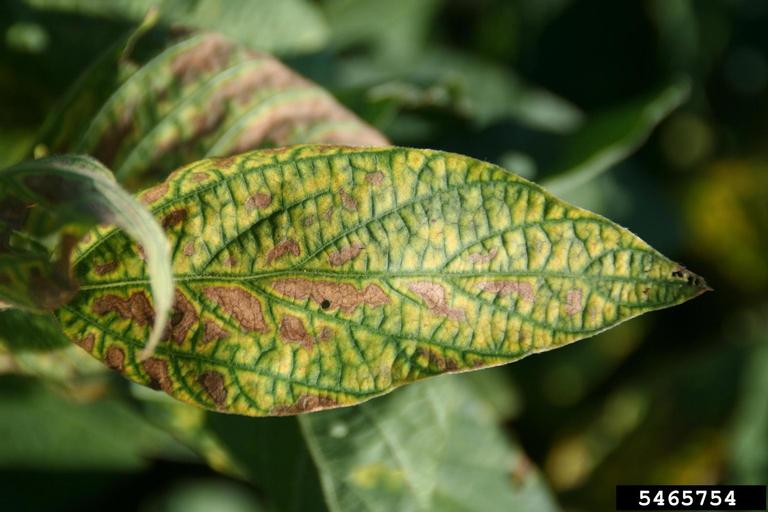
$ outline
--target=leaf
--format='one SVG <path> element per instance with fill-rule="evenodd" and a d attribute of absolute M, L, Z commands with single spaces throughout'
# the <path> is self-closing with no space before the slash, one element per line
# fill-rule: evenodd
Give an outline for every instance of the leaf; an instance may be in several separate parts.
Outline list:
<path fill-rule="evenodd" d="M 152 423 L 157 425 L 200 455 L 214 470 L 254 484 L 263 492 L 272 511 L 283 511 L 308 512 L 312 510 L 326 510 L 321 491 L 317 471 L 307 449 L 295 417 L 277 418 L 252 418 L 241 416 L 219 414 L 193 407 L 171 399 L 166 395 L 141 387 L 135 386 L 136 397 L 141 399 L 145 413 Z"/>
<path fill-rule="evenodd" d="M 457 511 L 517 510 L 554 511 L 559 510 L 535 469 L 521 451 L 509 444 L 496 424 L 497 418 L 485 404 L 455 379 L 439 378 L 413 385 L 399 393 L 354 408 L 302 416 L 300 420 L 310 449 L 318 465 L 330 510 L 336 512 L 364 510 L 374 511 Z"/>
<path fill-rule="evenodd" d="M 24 0 L 26 4 L 39 9 L 73 12 L 104 17 L 140 21 L 152 7 L 157 8 L 161 19 L 165 24 L 215 30 L 241 41 L 257 49 L 274 52 L 304 52 L 320 49 L 328 37 L 328 29 L 317 7 L 305 0 L 200 0 L 192 2 L 185 0 L 113 0 L 106 2 L 99 0 Z"/>
<path fill-rule="evenodd" d="M 70 268 L 70 252 L 82 229 L 97 224 L 115 224 L 141 244 L 157 312 L 148 321 L 152 328 L 147 344 L 148 350 L 159 340 L 166 325 L 173 295 L 173 282 L 169 247 L 163 231 L 147 210 L 117 184 L 109 171 L 96 161 L 86 156 L 59 156 L 21 163 L 0 172 L 0 291 L 0 298 L 11 305 L 32 310 L 53 309 L 63 304 L 77 291 L 77 283 Z M 58 245 L 58 256 L 53 262 L 39 239 L 62 234 Z M 105 275 L 110 273 L 121 255 L 113 253 L 112 260 L 92 271 Z"/>
<path fill-rule="evenodd" d="M 253 51 L 218 34 L 200 33 L 170 40 L 163 37 L 164 46 L 155 49 L 154 38 L 140 34 L 134 37 L 135 50 L 129 59 L 121 52 L 112 51 L 90 72 L 94 77 L 81 79 L 81 86 L 71 93 L 56 115 L 46 123 L 49 128 L 41 136 L 40 144 L 54 152 L 73 151 L 91 154 L 113 170 L 119 181 L 129 187 L 154 183 L 166 177 L 171 169 L 207 156 L 224 156 L 267 145 L 287 145 L 297 142 L 372 145 L 386 145 L 385 138 L 363 123 L 322 89 L 294 73 L 274 58 Z M 93 94 L 87 85 L 116 73 L 124 78 L 116 81 L 110 95 L 94 106 Z"/>
<path fill-rule="evenodd" d="M 582 121 L 582 112 L 567 101 L 546 90 L 528 83 L 508 69 L 495 63 L 471 58 L 463 53 L 440 48 L 436 48 L 424 53 L 411 65 L 398 64 L 388 67 L 381 62 L 364 59 L 349 59 L 341 69 L 343 82 L 348 86 L 369 86 L 369 98 L 374 101 L 391 100 L 404 107 L 447 107 L 481 127 L 506 119 L 514 119 L 524 125 L 535 129 L 557 133 L 568 133 L 579 127 Z"/>
<path fill-rule="evenodd" d="M 667 259 L 626 230 L 601 217 L 563 203 L 535 185 L 495 166 L 455 154 L 404 148 L 348 148 L 310 145 L 254 152 L 231 158 L 206 160 L 189 165 L 141 196 L 164 226 L 174 248 L 176 297 L 169 338 L 152 358 L 141 363 L 135 355 L 143 348 L 153 310 L 147 294 L 148 278 L 135 245 L 115 228 L 101 228 L 76 253 L 77 276 L 84 285 L 75 300 L 56 312 L 69 338 L 88 342 L 86 349 L 136 382 L 157 387 L 183 401 L 219 410 L 250 415 L 283 415 L 357 403 L 429 375 L 495 366 L 595 334 L 641 313 L 681 303 L 708 289 L 702 279 Z M 97 267 L 117 260 L 111 272 L 96 273 Z"/>
<path fill-rule="evenodd" d="M 741 381 L 741 391 L 734 416 L 732 420 L 729 451 L 729 462 L 731 481 L 756 484 L 763 482 L 768 474 L 768 408 L 765 397 L 768 389 L 768 332 L 768 306 L 761 305 L 744 315 L 744 326 L 739 329 L 739 338 L 750 342 L 747 366 Z"/>
<path fill-rule="evenodd" d="M 47 351 L 70 346 L 69 342 L 63 334 L 59 325 L 51 313 L 40 314 L 14 309 L 0 310 L 0 342 L 13 351 Z"/>
<path fill-rule="evenodd" d="M 24 469 L 93 469 L 134 470 L 145 466 L 145 458 L 157 453 L 180 448 L 170 436 L 146 423 L 140 416 L 124 403 L 112 396 L 84 402 L 78 402 L 56 394 L 38 381 L 5 376 L 0 378 L 0 435 L 4 441 L 0 445 L 0 467 L 13 468 L 17 471 Z"/>
<path fill-rule="evenodd" d="M 631 103 L 606 112 L 591 119 L 571 138 L 563 152 L 564 156 L 547 175 L 540 184 L 555 194 L 563 194 L 587 182 L 629 156 L 647 139 L 651 132 L 669 113 L 677 108 L 688 98 L 690 91 L 690 82 L 686 79 L 679 79 Z"/>

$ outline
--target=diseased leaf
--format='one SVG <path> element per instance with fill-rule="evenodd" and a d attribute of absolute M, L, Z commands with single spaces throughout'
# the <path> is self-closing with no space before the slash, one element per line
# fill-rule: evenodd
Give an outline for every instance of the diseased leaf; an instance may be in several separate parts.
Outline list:
<path fill-rule="evenodd" d="M 166 177 L 169 170 L 207 156 L 225 156 L 264 146 L 293 144 L 297 142 L 366 145 L 385 145 L 386 139 L 361 121 L 325 91 L 290 70 L 274 58 L 247 48 L 219 34 L 200 33 L 174 38 L 162 34 L 156 37 L 137 35 L 134 39 L 135 47 L 128 58 L 124 51 L 111 51 L 80 83 L 85 86 L 115 73 L 119 75 L 109 96 L 95 102 L 90 87 L 76 88 L 48 124 L 39 142 L 51 151 L 74 151 L 91 154 L 113 170 L 118 179 L 129 187 L 154 183 Z M 158 37 L 165 46 L 155 47 Z"/>
<path fill-rule="evenodd" d="M 563 194 L 587 182 L 629 156 L 647 139 L 653 129 L 672 111 L 678 107 L 687 99 L 690 92 L 690 82 L 686 79 L 679 79 L 641 98 L 628 104 L 598 115 L 588 121 L 572 138 L 565 149 L 562 161 L 557 162 L 542 182 L 542 186 L 556 194 Z"/>
<path fill-rule="evenodd" d="M 330 510 L 334 512 L 359 511 L 465 511 L 512 510 L 546 512 L 559 510 L 537 471 L 523 453 L 505 440 L 492 409 L 454 378 L 440 378 L 416 384 L 398 393 L 354 408 L 303 416 L 299 419 L 310 449 L 323 477 L 322 482 Z"/>
<path fill-rule="evenodd" d="M 404 148 L 353 148 L 310 145 L 252 152 L 236 157 L 200 161 L 178 170 L 165 182 L 141 195 L 165 228 L 174 249 L 175 305 L 167 337 L 155 356 L 141 363 L 135 354 L 143 348 L 153 311 L 149 297 L 147 276 L 135 244 L 115 228 L 100 228 L 77 252 L 77 275 L 83 284 L 80 295 L 57 312 L 68 336 L 134 381 L 160 388 L 181 400 L 219 410 L 250 415 L 285 415 L 357 403 L 423 377 L 502 364 L 592 335 L 642 313 L 684 302 L 708 289 L 702 279 L 669 260 L 628 231 L 599 216 L 564 203 L 537 186 L 498 167 L 456 154 Z M 97 271 L 114 260 L 119 262 L 107 271 Z"/>
<path fill-rule="evenodd" d="M 73 247 L 83 230 L 96 224 L 116 224 L 141 245 L 141 259 L 145 259 L 156 311 L 146 318 L 148 327 L 152 328 L 147 346 L 151 347 L 159 339 L 166 324 L 173 297 L 173 283 L 169 247 L 163 231 L 147 210 L 116 183 L 110 172 L 98 162 L 87 156 L 59 156 L 20 163 L 0 172 L 0 299 L 17 307 L 32 310 L 54 309 L 65 303 L 76 293 L 78 285 L 71 268 L 70 258 Z M 121 254 L 115 253 L 111 260 L 92 270 L 99 274 L 109 274 L 117 267 Z M 53 237 L 58 255 L 53 259 L 44 242 Z"/>

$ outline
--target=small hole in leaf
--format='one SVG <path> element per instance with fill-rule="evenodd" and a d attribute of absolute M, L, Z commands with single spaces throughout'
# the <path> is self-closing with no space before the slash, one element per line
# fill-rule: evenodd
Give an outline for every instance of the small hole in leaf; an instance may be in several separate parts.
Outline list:
<path fill-rule="evenodd" d="M 327 309 L 331 306 L 331 302 L 327 299 L 324 299 L 321 303 L 320 305 L 322 309 Z"/>

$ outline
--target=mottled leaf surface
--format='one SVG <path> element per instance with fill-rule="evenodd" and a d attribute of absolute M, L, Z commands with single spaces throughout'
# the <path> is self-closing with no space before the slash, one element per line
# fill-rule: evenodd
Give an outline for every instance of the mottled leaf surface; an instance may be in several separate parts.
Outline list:
<path fill-rule="evenodd" d="M 130 239 L 115 229 L 100 229 L 78 251 L 76 273 L 83 284 L 81 294 L 57 313 L 68 335 L 91 353 L 135 381 L 157 387 L 186 402 L 230 412 L 253 415 L 283 415 L 357 403 L 423 377 L 501 364 L 587 337 L 644 312 L 678 304 L 706 290 L 703 280 L 666 258 L 626 230 L 597 215 L 563 203 L 539 187 L 496 166 L 454 154 L 403 148 L 351 148 L 309 145 L 254 152 L 231 158 L 205 160 L 189 165 L 141 196 L 165 228 L 174 249 L 175 304 L 171 323 L 155 356 L 143 362 L 138 358 L 154 314 L 141 253 Z"/>
<path fill-rule="evenodd" d="M 505 439 L 492 408 L 456 379 L 444 377 L 416 384 L 396 394 L 349 409 L 330 411 L 299 417 L 308 445 L 319 468 L 329 508 L 332 512 L 372 511 L 428 511 L 461 512 L 497 510 L 550 512 L 559 510 L 535 468 L 522 452 Z"/>

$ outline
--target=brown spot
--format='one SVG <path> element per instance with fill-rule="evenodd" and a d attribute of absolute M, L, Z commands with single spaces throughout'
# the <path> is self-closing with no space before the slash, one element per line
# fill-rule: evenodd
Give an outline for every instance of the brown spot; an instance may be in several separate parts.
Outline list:
<path fill-rule="evenodd" d="M 335 210 L 333 207 L 329 207 L 323 214 L 323 218 L 327 221 L 330 221 L 332 217 Z"/>
<path fill-rule="evenodd" d="M 239 155 L 230 155 L 232 156 L 220 157 L 215 159 L 215 160 L 219 167 L 226 168 L 237 162 L 240 157 Z"/>
<path fill-rule="evenodd" d="M 98 315 L 102 316 L 110 312 L 114 312 L 118 314 L 123 318 L 131 320 L 142 326 L 151 324 L 154 320 L 154 311 L 144 292 L 134 292 L 127 300 L 114 294 L 103 295 L 95 300 L 92 307 L 94 312 Z"/>
<path fill-rule="evenodd" d="M 579 289 L 572 289 L 567 292 L 565 309 L 566 313 L 570 315 L 574 315 L 581 312 L 582 306 L 582 291 Z"/>
<path fill-rule="evenodd" d="M 195 251 L 195 243 L 194 241 L 190 241 L 184 244 L 182 251 L 184 255 L 190 257 L 194 255 Z"/>
<path fill-rule="evenodd" d="M 446 357 L 443 355 L 431 349 L 423 348 L 419 348 L 415 354 L 418 357 L 423 357 L 427 359 L 427 367 L 430 369 L 436 370 L 440 372 L 451 371 L 455 371 L 459 369 L 459 365 L 454 359 Z"/>
<path fill-rule="evenodd" d="M 198 320 L 198 316 L 194 307 L 186 297 L 186 296 L 177 289 L 175 295 L 173 309 L 169 323 L 164 334 L 163 339 L 170 339 L 179 345 L 183 343 L 190 329 Z"/>
<path fill-rule="evenodd" d="M 142 365 L 150 380 L 149 386 L 155 389 L 159 389 L 169 394 L 171 394 L 173 390 L 173 383 L 170 377 L 168 369 L 168 362 L 158 358 L 150 357 L 143 362 Z"/>
<path fill-rule="evenodd" d="M 353 243 L 353 244 L 338 251 L 329 254 L 328 259 L 331 266 L 340 266 L 358 256 L 365 246 L 359 243 Z"/>
<path fill-rule="evenodd" d="M 97 275 L 104 275 L 109 273 L 115 270 L 118 265 L 117 261 L 107 262 L 102 264 L 98 264 L 94 266 L 94 270 Z"/>
<path fill-rule="evenodd" d="M 482 282 L 478 285 L 482 290 L 504 296 L 514 293 L 518 294 L 523 299 L 529 302 L 534 302 L 535 295 L 531 284 L 526 282 L 500 281 L 491 281 L 489 282 Z"/>
<path fill-rule="evenodd" d="M 366 181 L 373 185 L 380 186 L 385 177 L 384 173 L 380 171 L 369 173 L 365 176 Z"/>
<path fill-rule="evenodd" d="M 143 246 L 141 245 L 137 245 L 136 248 L 137 254 L 139 258 L 143 261 L 146 260 L 146 257 Z"/>
<path fill-rule="evenodd" d="M 194 172 L 191 176 L 191 181 L 198 183 L 204 181 L 209 178 L 210 175 L 204 172 Z"/>
<path fill-rule="evenodd" d="M 338 402 L 329 397 L 325 397 L 313 395 L 301 395 L 293 405 L 282 405 L 274 407 L 271 411 L 271 414 L 281 416 L 298 414 L 338 406 Z"/>
<path fill-rule="evenodd" d="M 261 209 L 269 207 L 272 201 L 272 197 L 270 194 L 262 193 L 256 193 L 248 198 L 245 202 L 245 206 L 248 211 L 258 208 Z"/>
<path fill-rule="evenodd" d="M 87 233 L 82 237 L 81 242 L 86 244 L 90 242 L 92 240 L 92 236 L 91 233 Z"/>
<path fill-rule="evenodd" d="M 149 189 L 143 193 L 140 199 L 143 204 L 148 205 L 158 200 L 167 194 L 169 187 L 167 183 L 163 183 L 161 184 Z"/>
<path fill-rule="evenodd" d="M 285 239 L 273 247 L 267 254 L 267 263 L 269 264 L 288 253 L 296 257 L 300 255 L 301 251 L 300 247 L 296 241 L 292 239 Z"/>
<path fill-rule="evenodd" d="M 166 229 L 177 225 L 181 223 L 186 219 L 187 215 L 187 211 L 183 209 L 178 209 L 171 212 L 164 217 L 161 222 L 162 227 Z"/>
<path fill-rule="evenodd" d="M 498 248 L 493 248 L 485 254 L 477 253 L 469 254 L 468 258 L 471 263 L 486 263 L 490 262 L 494 258 L 495 258 L 498 253 Z"/>
<path fill-rule="evenodd" d="M 107 366 L 112 369 L 122 372 L 124 369 L 125 357 L 125 353 L 122 348 L 115 345 L 110 345 L 108 349 L 107 349 L 105 361 Z"/>
<path fill-rule="evenodd" d="M 304 226 L 306 226 L 308 227 L 314 224 L 316 217 L 315 215 L 310 215 L 304 218 Z"/>
<path fill-rule="evenodd" d="M 419 281 L 409 284 L 409 289 L 422 297 L 428 309 L 440 316 L 444 316 L 456 320 L 465 320 L 465 313 L 462 309 L 448 307 L 446 293 L 444 286 L 440 284 L 427 281 Z"/>
<path fill-rule="evenodd" d="M 341 200 L 342 206 L 346 209 L 350 211 L 355 211 L 358 206 L 356 201 L 344 188 L 340 188 L 339 193 Z"/>
<path fill-rule="evenodd" d="M 209 371 L 201 374 L 198 378 L 198 382 L 217 406 L 221 407 L 226 403 L 227 395 L 227 391 L 223 375 L 219 372 Z"/>
<path fill-rule="evenodd" d="M 205 330 L 203 338 L 203 343 L 208 343 L 212 341 L 216 341 L 221 339 L 225 339 L 228 335 L 228 332 L 219 326 L 218 324 L 211 320 L 205 320 Z"/>
<path fill-rule="evenodd" d="M 244 289 L 237 286 L 212 286 L 204 288 L 203 292 L 206 297 L 215 302 L 225 311 L 233 316 L 247 332 L 267 332 L 268 329 L 262 313 L 260 301 L 253 295 Z"/>
<path fill-rule="evenodd" d="M 234 256 L 229 255 L 224 261 L 225 265 L 232 267 L 236 266 L 238 262 L 237 258 Z"/>
<path fill-rule="evenodd" d="M 95 339 L 94 334 L 90 333 L 83 338 L 76 342 L 76 344 L 88 352 L 92 352 L 94 347 Z"/>
<path fill-rule="evenodd" d="M 299 343 L 304 346 L 307 350 L 311 350 L 314 343 L 313 337 L 309 335 L 301 319 L 295 316 L 290 315 L 286 315 L 281 322 L 279 333 L 282 338 L 287 341 Z"/>
<path fill-rule="evenodd" d="M 285 296 L 299 300 L 310 299 L 318 305 L 322 305 L 324 309 L 339 309 L 345 313 L 350 313 L 362 304 L 372 307 L 382 306 L 389 303 L 390 299 L 377 284 L 369 284 L 362 290 L 357 289 L 354 285 L 347 283 L 340 283 L 328 281 L 317 281 L 301 278 L 287 278 L 274 281 L 272 286 L 275 291 Z"/>
<path fill-rule="evenodd" d="M 326 341 L 331 339 L 334 333 L 333 329 L 329 327 L 326 326 L 321 329 L 320 335 L 318 336 L 318 340 L 322 341 Z"/>

